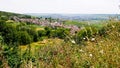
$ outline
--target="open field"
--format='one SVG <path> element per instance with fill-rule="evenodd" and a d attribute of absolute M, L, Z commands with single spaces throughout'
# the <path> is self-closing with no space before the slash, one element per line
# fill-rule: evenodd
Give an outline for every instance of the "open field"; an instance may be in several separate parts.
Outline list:
<path fill-rule="evenodd" d="M 48 46 L 61 44 L 63 41 L 62 39 L 55 38 L 53 39 L 45 39 L 42 41 L 34 42 L 30 44 L 26 45 L 20 45 L 20 49 L 23 51 L 25 51 L 29 45 L 31 46 L 29 47 L 33 48 L 30 50 L 35 51 L 35 49 L 39 48 L 43 46 Z"/>

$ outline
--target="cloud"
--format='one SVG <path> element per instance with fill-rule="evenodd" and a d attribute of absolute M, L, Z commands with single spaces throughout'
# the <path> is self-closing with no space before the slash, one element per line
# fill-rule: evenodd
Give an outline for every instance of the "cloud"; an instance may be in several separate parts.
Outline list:
<path fill-rule="evenodd" d="M 118 9 L 119 1 L 120 0 L 0 0 L 0 10 L 15 12 L 22 13 L 36 13 L 34 12 L 41 13 L 93 13 L 91 14 L 96 13 L 119 13 L 119 7 Z"/>

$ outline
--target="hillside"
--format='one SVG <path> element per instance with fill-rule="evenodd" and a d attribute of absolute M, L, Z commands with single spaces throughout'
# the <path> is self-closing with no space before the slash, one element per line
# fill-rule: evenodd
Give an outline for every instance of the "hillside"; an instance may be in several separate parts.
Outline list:
<path fill-rule="evenodd" d="M 1 18 L 2 17 L 6 17 L 8 19 L 11 17 L 16 16 L 22 18 L 31 18 L 31 16 L 29 15 L 20 14 L 16 13 L 8 12 L 0 11 Z"/>
<path fill-rule="evenodd" d="M 92 24 L 82 24 L 83 28 L 78 31 L 74 31 L 76 32 L 73 34 L 69 33 L 71 32 L 70 29 L 56 26 L 58 27 L 42 26 L 31 23 L 26 22 L 28 21 L 17 21 L 10 19 L 9 18 L 9 17 L 14 16 L 16 16 L 20 19 L 30 20 L 31 18 L 27 19 L 26 16 L 20 17 L 18 17 L 22 15 L 12 13 L 2 12 L 1 11 L 0 24 L 0 68 L 119 68 L 120 66 L 120 40 L 120 21 L 118 20 L 112 19 L 102 22 L 101 20 L 101 25 L 100 27 L 96 26 Z M 78 21 L 75 21 L 77 22 L 67 20 L 67 25 L 71 23 L 71 24 L 76 25 L 80 25 Z M 44 22 L 49 20 L 42 20 Z M 33 21 L 35 18 L 32 18 Z M 53 22 L 55 21 L 53 20 L 52 20 Z M 73 24 L 76 23 L 78 24 Z M 7 16 L 8 14 L 8 18 Z"/>

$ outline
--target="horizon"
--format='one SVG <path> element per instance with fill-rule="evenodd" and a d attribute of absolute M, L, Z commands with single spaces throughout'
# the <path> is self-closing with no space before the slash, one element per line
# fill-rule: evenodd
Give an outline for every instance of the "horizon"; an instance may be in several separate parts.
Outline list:
<path fill-rule="evenodd" d="M 76 14 L 83 15 L 85 14 L 90 15 L 107 15 L 107 13 L 106 14 L 104 13 L 22 13 L 25 14 L 61 14 L 70 15 L 68 14 L 73 15 L 71 14 L 78 15 Z M 109 13 L 108 16 L 110 14 L 114 14 L 118 15 L 120 14 L 114 13 Z"/>
<path fill-rule="evenodd" d="M 8 0 L 1 0 L 0 3 L 0 11 L 12 12 L 17 13 L 23 13 L 21 14 L 28 13 L 43 13 L 58 14 L 120 14 L 119 9 L 119 0 L 93 0 L 92 1 L 86 0 L 82 1 L 84 0 L 64 0 L 66 1 L 62 0 L 51 0 L 53 1 L 45 0 L 30 0 L 32 1 L 26 0 L 20 0 L 18 1 L 14 0 L 10 0 L 8 3 Z"/>
<path fill-rule="evenodd" d="M 108 13 L 104 14 L 106 13 L 37 13 L 39 12 L 35 13 L 22 13 L 9 11 L 2 11 L 0 10 L 2 12 L 6 12 L 19 14 L 56 14 L 60 15 L 58 14 L 62 15 L 66 14 L 64 15 L 120 15 L 120 14 L 115 13 L 111 13 L 107 14 Z"/>

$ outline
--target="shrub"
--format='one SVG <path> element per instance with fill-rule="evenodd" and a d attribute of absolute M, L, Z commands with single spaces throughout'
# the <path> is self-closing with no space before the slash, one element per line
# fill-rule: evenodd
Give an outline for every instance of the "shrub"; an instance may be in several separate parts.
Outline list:
<path fill-rule="evenodd" d="M 36 42 L 38 41 L 38 32 L 31 28 L 30 28 L 26 30 L 27 32 L 30 36 L 31 37 L 31 41 Z"/>
<path fill-rule="evenodd" d="M 18 40 L 19 38 L 19 43 L 22 45 L 30 44 L 31 42 L 31 38 L 29 34 L 25 31 L 21 31 L 17 33 L 20 35 L 17 36 L 19 36 Z"/>
<path fill-rule="evenodd" d="M 4 39 L 4 42 L 8 44 L 13 44 L 18 42 L 17 39 L 18 39 L 17 34 L 16 27 L 12 26 L 8 24 L 9 25 L 4 26 L 4 28 L 2 32 L 2 35 Z"/>
<path fill-rule="evenodd" d="M 44 30 L 39 30 L 38 32 L 38 36 L 41 37 L 46 36 L 46 31 Z"/>
<path fill-rule="evenodd" d="M 100 36 L 101 36 L 105 37 L 107 34 L 107 32 L 105 31 L 107 31 L 105 27 L 102 28 L 98 31 Z"/>
<path fill-rule="evenodd" d="M 0 32 L 2 32 L 4 30 L 5 22 L 6 21 L 0 20 Z"/>
<path fill-rule="evenodd" d="M 19 52 L 19 51 L 18 47 L 14 46 L 15 47 L 11 47 L 4 45 L 4 54 L 3 52 L 4 59 L 6 59 L 8 63 L 8 64 L 10 67 L 11 68 L 20 68 L 21 63 L 21 59 L 19 58 L 21 58 L 18 52 Z"/>

